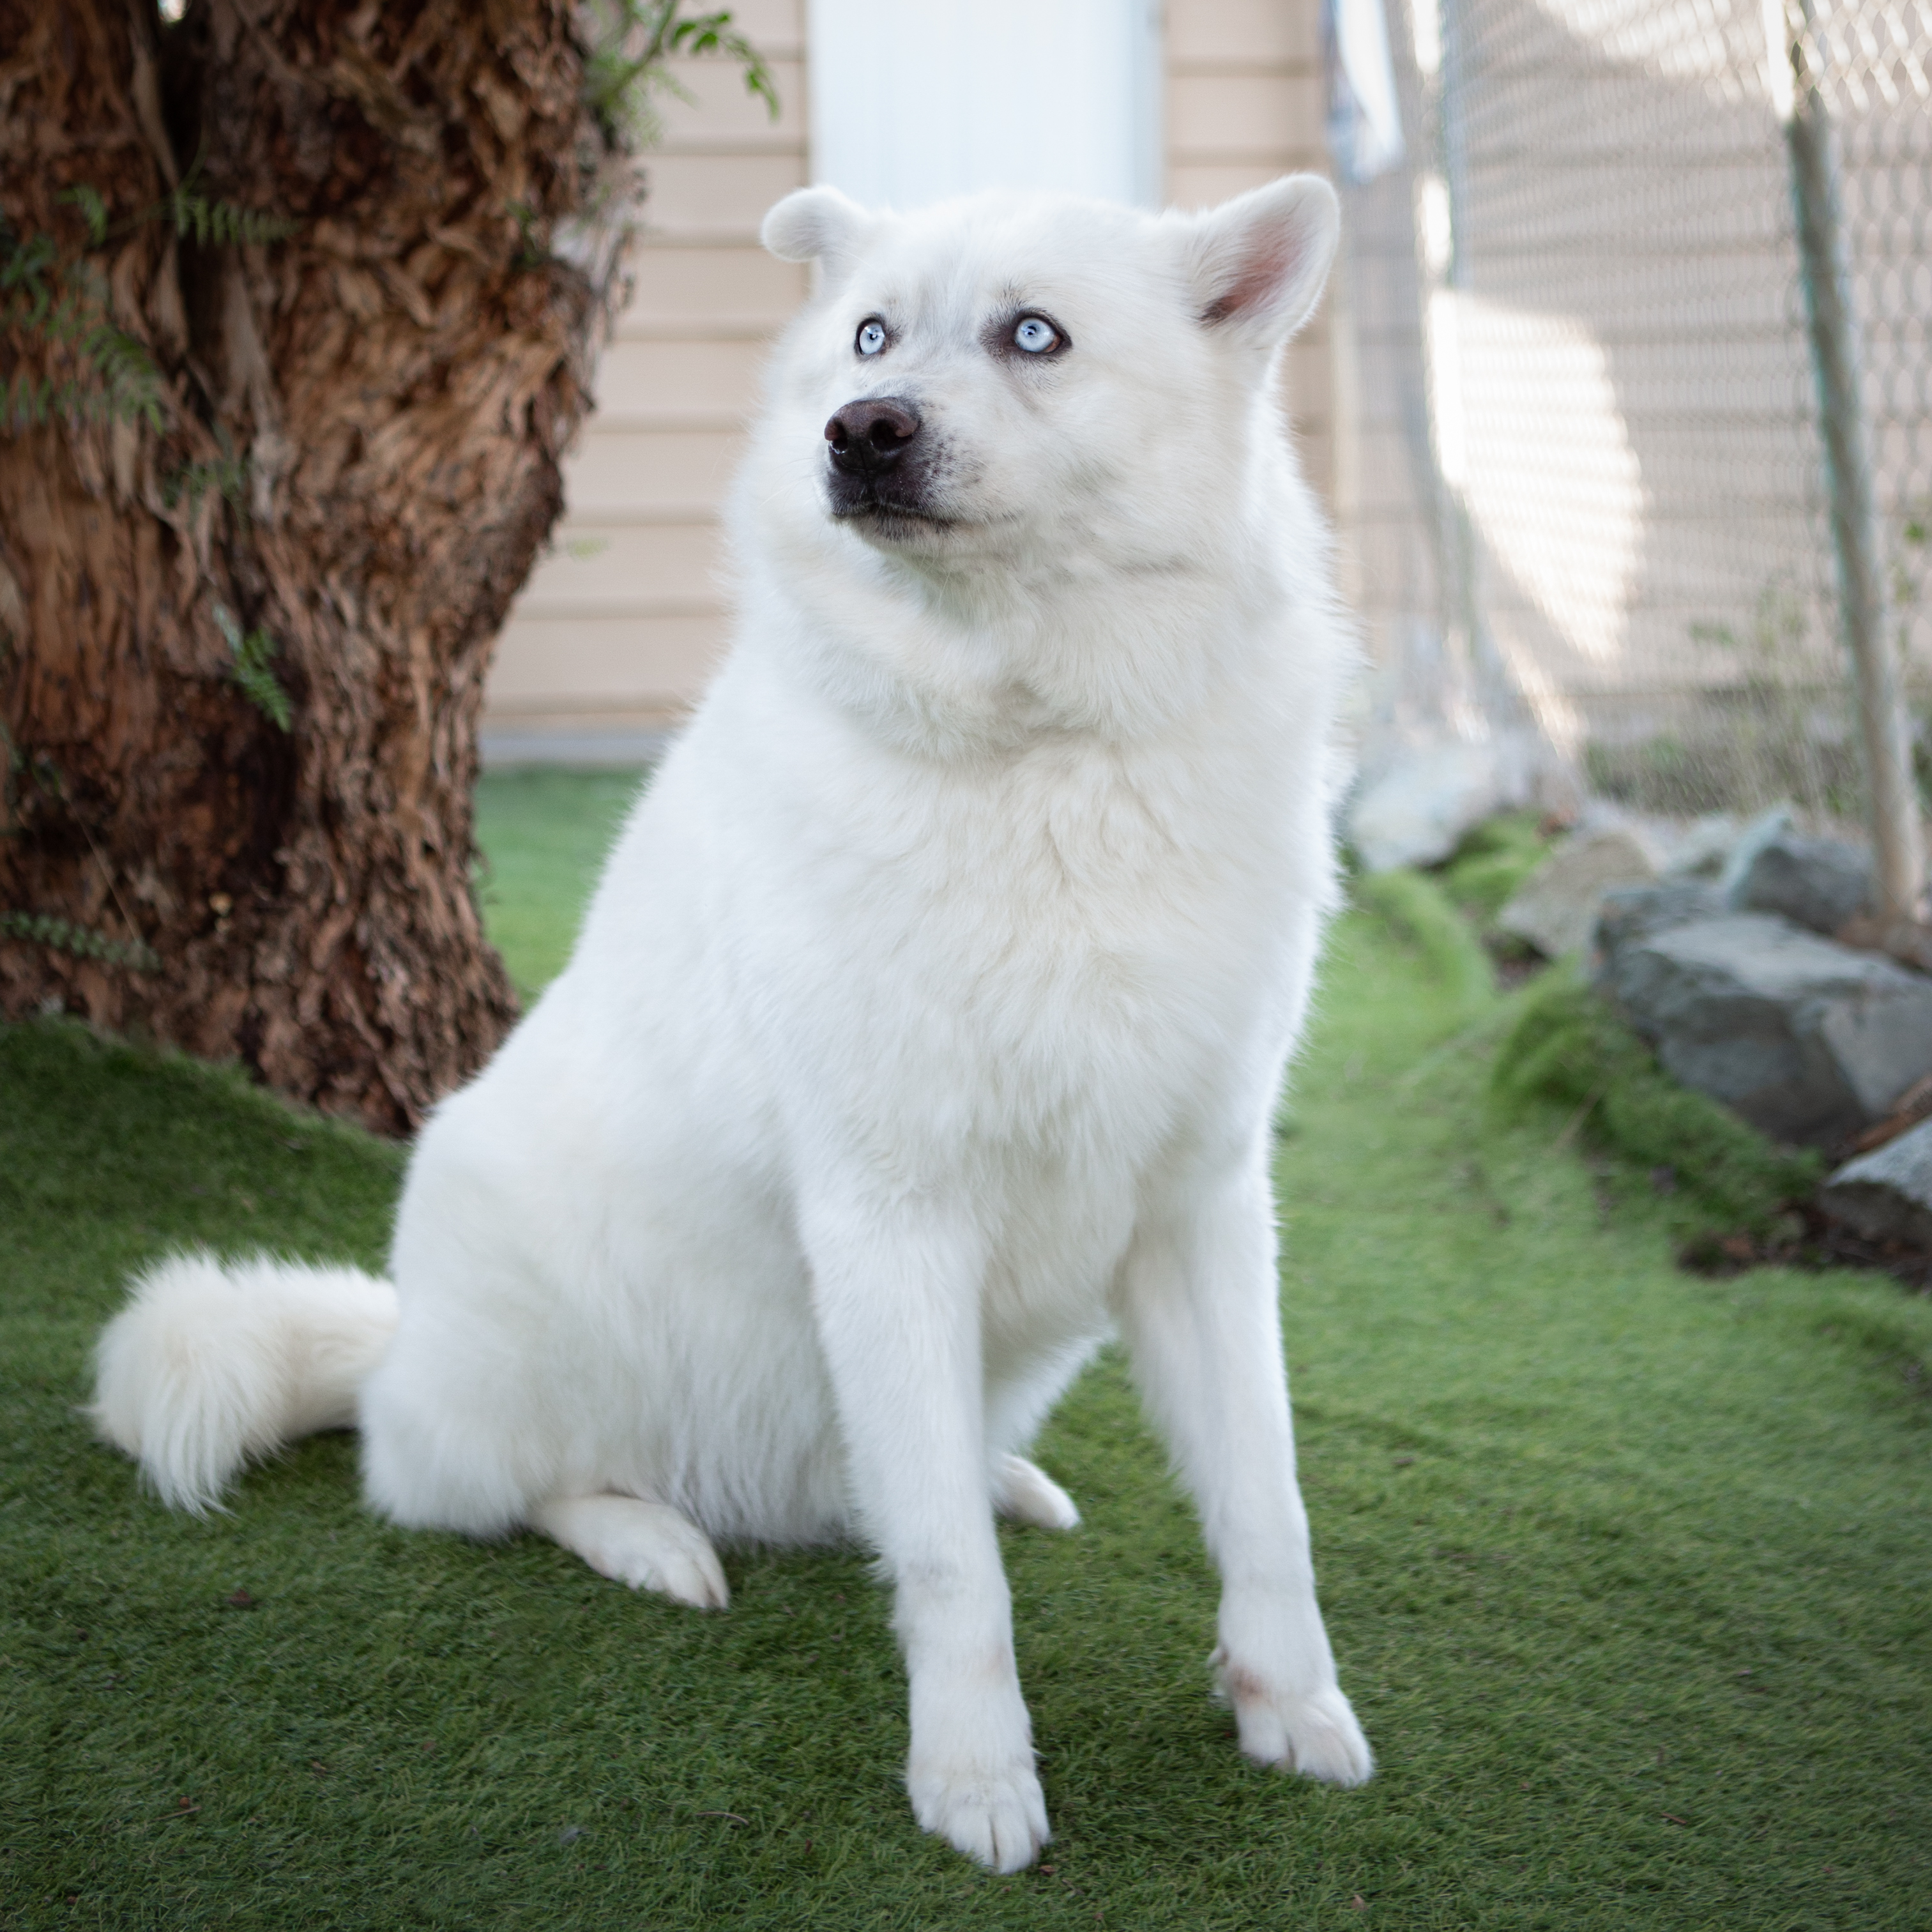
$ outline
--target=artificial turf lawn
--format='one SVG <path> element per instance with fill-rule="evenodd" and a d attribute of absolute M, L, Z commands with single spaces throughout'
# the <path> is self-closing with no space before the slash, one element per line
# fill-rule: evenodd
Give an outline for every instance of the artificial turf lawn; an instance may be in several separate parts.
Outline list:
<path fill-rule="evenodd" d="M 1490 1028 L 1450 1046 L 1467 1008 L 1384 925 L 1357 914 L 1338 930 L 1282 1154 L 1288 1346 L 1328 1628 L 1382 1766 L 1369 1787 L 1336 1792 L 1244 1765 L 1206 1686 L 1215 1591 L 1192 1525 L 1111 1360 L 1077 1386 L 1040 1448 L 1087 1513 L 1075 1535 L 1004 1530 L 1019 1648 L 1057 1838 L 1036 1870 L 988 1879 L 914 1827 L 899 1787 L 904 1698 L 883 1597 L 856 1552 L 729 1555 L 733 1609 L 710 1618 L 617 1588 L 534 1538 L 489 1547 L 382 1526 L 357 1507 L 351 1439 L 317 1438 L 243 1482 L 232 1516 L 201 1524 L 161 1510 L 77 1419 L 87 1347 L 124 1268 L 182 1240 L 378 1260 L 399 1167 L 394 1149 L 292 1114 L 228 1077 L 42 1024 L 0 1030 L 0 1400 L 3 1404 L 0 1925 L 23 1927 L 792 1928 L 1924 1928 L 1932 1922 L 1931 1405 L 1920 1391 L 1932 1306 L 1882 1278 L 1761 1270 L 1714 1281 L 1673 1268 L 1666 1208 L 1583 1164 L 1556 1108 L 1505 1124 L 1484 1106 Z M 551 777 L 520 794 L 532 818 L 607 817 L 608 786 Z M 508 926 L 511 868 L 499 861 L 494 919 Z"/>
<path fill-rule="evenodd" d="M 475 797 L 477 838 L 486 856 L 478 878 L 478 896 L 490 933 L 525 1000 L 556 976 L 565 963 L 590 890 L 639 784 L 636 772 L 534 767 L 487 772 L 480 778 Z"/>

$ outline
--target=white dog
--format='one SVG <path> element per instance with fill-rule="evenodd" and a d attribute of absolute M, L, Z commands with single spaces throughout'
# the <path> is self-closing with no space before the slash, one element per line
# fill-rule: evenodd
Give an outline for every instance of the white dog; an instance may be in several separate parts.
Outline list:
<path fill-rule="evenodd" d="M 1070 1528 L 1074 1505 L 1022 1452 L 1079 1365 L 1116 1328 L 1199 1508 L 1223 1580 L 1216 1660 L 1248 1755 L 1346 1784 L 1371 1770 L 1318 1614 L 1281 1358 L 1270 1120 L 1336 888 L 1330 829 L 1336 717 L 1352 652 L 1331 598 L 1327 535 L 1288 448 L 1272 392 L 1280 349 L 1318 298 L 1337 231 L 1333 193 L 1302 176 L 1195 216 L 1051 199 L 974 198 L 911 217 L 869 213 L 823 188 L 780 202 L 763 231 L 775 254 L 818 265 L 819 292 L 782 346 L 734 512 L 742 607 L 734 650 L 614 850 L 571 962 L 482 1076 L 436 1109 L 413 1154 L 386 1283 L 348 1270 L 178 1257 L 148 1273 L 100 1343 L 97 1418 L 176 1504 L 207 1508 L 245 1460 L 312 1430 L 359 1424 L 368 1500 L 391 1520 L 488 1537 L 537 1528 L 609 1576 L 705 1607 L 727 1601 L 715 1543 L 869 1539 L 891 1575 L 910 1684 L 910 1796 L 920 1823 L 1001 1871 L 1027 1864 L 1048 1836 L 992 1517 Z"/>

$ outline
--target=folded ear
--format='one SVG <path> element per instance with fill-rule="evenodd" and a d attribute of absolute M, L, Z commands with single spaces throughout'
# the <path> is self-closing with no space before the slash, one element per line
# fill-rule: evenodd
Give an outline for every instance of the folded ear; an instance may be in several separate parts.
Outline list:
<path fill-rule="evenodd" d="M 765 216 L 760 233 L 763 245 L 781 261 L 816 262 L 827 282 L 837 283 L 848 272 L 872 229 L 872 217 L 834 188 L 819 185 L 796 190 L 772 206 Z"/>
<path fill-rule="evenodd" d="M 1324 285 L 1339 237 L 1340 208 L 1333 188 L 1320 176 L 1305 173 L 1287 176 L 1244 194 L 1196 218 L 1187 237 L 1187 266 L 1200 322 L 1259 347 L 1271 347 L 1293 334 L 1311 314 Z"/>

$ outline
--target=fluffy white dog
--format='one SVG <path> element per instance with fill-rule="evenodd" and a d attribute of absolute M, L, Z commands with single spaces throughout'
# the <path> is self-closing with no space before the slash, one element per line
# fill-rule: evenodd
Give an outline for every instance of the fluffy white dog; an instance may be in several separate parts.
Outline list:
<path fill-rule="evenodd" d="M 1024 196 L 968 199 L 910 218 L 866 212 L 823 188 L 780 202 L 764 226 L 772 253 L 818 265 L 819 292 L 782 344 L 734 511 L 742 609 L 734 650 L 613 853 L 572 962 L 479 1078 L 438 1108 L 413 1154 L 386 1283 L 350 1271 L 182 1256 L 151 1270 L 100 1342 L 97 1418 L 175 1504 L 207 1508 L 245 1460 L 314 1429 L 359 1424 L 368 1500 L 392 1520 L 489 1537 L 535 1528 L 609 1576 L 705 1607 L 728 1598 L 715 1544 L 868 1538 L 891 1575 L 910 1684 L 909 1792 L 920 1823 L 1001 1871 L 1029 1863 L 1048 1836 L 992 1517 L 1070 1528 L 1074 1505 L 1021 1451 L 1097 1342 L 1117 1328 L 1198 1507 L 1223 1580 L 1216 1658 L 1248 1755 L 1346 1784 L 1371 1770 L 1318 1612 L 1282 1364 L 1270 1168 L 1271 1114 L 1336 889 L 1330 829 L 1336 714 L 1352 653 L 1331 598 L 1327 534 L 1290 454 L 1272 392 L 1279 350 L 1318 298 L 1337 232 L 1331 190 L 1300 176 L 1195 216 Z"/>

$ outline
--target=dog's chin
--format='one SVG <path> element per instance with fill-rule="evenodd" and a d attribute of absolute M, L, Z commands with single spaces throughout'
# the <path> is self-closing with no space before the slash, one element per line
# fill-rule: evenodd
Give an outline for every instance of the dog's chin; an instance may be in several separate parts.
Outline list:
<path fill-rule="evenodd" d="M 850 504 L 832 504 L 831 513 L 833 521 L 881 548 L 890 550 L 929 550 L 946 545 L 964 527 L 961 520 L 927 508 L 870 497 Z"/>

